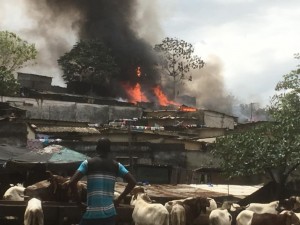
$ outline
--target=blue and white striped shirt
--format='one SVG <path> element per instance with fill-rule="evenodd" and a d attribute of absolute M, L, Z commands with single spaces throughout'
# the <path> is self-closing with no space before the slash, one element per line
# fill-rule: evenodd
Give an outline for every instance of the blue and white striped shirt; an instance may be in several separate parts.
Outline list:
<path fill-rule="evenodd" d="M 100 218 L 105 218 L 110 217 L 116 215 L 116 211 L 113 202 L 115 183 L 117 177 L 122 177 L 129 172 L 121 163 L 118 163 L 118 170 L 117 174 L 112 172 L 104 171 L 88 174 L 88 161 L 86 160 L 79 166 L 78 170 L 85 175 L 87 175 L 87 210 L 83 216 L 83 218 L 87 219 Z"/>

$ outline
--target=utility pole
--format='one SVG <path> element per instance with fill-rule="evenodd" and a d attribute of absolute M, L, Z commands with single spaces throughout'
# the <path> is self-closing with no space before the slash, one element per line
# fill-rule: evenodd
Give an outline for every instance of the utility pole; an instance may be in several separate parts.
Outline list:
<path fill-rule="evenodd" d="M 129 159 L 130 163 L 129 161 L 130 172 L 133 173 L 134 173 L 133 168 L 133 160 L 132 145 L 132 135 L 131 126 L 131 122 L 129 119 L 128 124 L 128 141 L 129 155 Z"/>
<path fill-rule="evenodd" d="M 250 103 L 250 122 L 252 122 L 253 114 L 253 104 L 255 103 Z"/>

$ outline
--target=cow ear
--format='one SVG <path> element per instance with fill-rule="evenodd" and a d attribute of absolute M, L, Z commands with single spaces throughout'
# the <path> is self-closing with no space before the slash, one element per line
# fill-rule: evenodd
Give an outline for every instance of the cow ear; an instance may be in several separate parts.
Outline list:
<path fill-rule="evenodd" d="M 46 173 L 48 176 L 48 180 L 49 180 L 53 179 L 53 173 L 51 171 L 47 170 Z"/>

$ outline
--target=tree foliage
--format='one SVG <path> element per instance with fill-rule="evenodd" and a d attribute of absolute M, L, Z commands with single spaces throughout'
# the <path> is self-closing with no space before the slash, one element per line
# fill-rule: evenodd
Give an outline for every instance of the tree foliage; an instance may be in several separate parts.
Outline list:
<path fill-rule="evenodd" d="M 11 72 L 7 70 L 2 66 L 0 66 L 0 96 L 16 96 L 19 90 L 19 85 Z"/>
<path fill-rule="evenodd" d="M 300 87 L 300 81 L 299 77 L 300 71 L 299 65 L 296 70 L 292 70 L 290 73 L 283 76 L 283 80 L 278 83 L 275 89 L 278 92 L 272 98 L 268 111 L 273 121 L 258 125 L 244 132 L 228 135 L 217 139 L 215 152 L 213 153 L 222 159 L 222 167 L 229 177 L 260 174 L 264 172 L 269 175 L 272 180 L 283 185 L 286 183 L 288 176 L 300 165 L 300 97 L 299 93 Z M 299 54 L 295 57 L 299 60 Z"/>
<path fill-rule="evenodd" d="M 119 71 L 119 70 L 112 55 L 110 50 L 99 40 L 93 39 L 95 40 L 82 40 L 76 43 L 70 51 L 66 53 L 58 59 L 58 63 L 61 67 L 63 71 L 63 78 L 67 83 L 78 82 L 82 84 L 88 84 L 90 88 L 91 92 L 94 92 L 93 87 L 108 87 L 111 80 Z"/>
<path fill-rule="evenodd" d="M 15 34 L 11 32 L 5 31 L 0 31 L 0 66 L 4 68 L 8 71 L 10 72 L 14 72 L 14 71 L 23 67 L 27 65 L 26 64 L 31 62 L 35 59 L 37 55 L 37 51 L 34 44 L 29 44 L 27 41 L 23 40 Z"/>
<path fill-rule="evenodd" d="M 163 38 L 162 43 L 154 45 L 154 49 L 159 55 L 159 63 L 161 66 L 163 72 L 172 79 L 173 85 L 173 97 L 175 98 L 176 89 L 176 85 L 183 80 L 187 80 L 192 81 L 192 77 L 189 73 L 191 70 L 200 69 L 204 66 L 204 62 L 201 58 L 194 54 L 194 49 L 193 45 L 183 40 L 175 38 L 170 38 L 168 37 L 164 39 Z"/>
<path fill-rule="evenodd" d="M 17 94 L 19 90 L 19 85 L 14 77 L 13 72 L 23 67 L 28 63 L 33 61 L 37 55 L 37 51 L 34 44 L 29 44 L 27 41 L 23 40 L 15 34 L 11 32 L 5 31 L 0 31 L 0 96 L 8 95 L 6 96 L 12 96 Z"/>

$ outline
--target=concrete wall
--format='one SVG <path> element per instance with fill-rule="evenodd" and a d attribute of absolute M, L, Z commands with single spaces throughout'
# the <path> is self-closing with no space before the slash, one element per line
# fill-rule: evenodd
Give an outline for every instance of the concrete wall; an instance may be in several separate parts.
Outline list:
<path fill-rule="evenodd" d="M 66 121 L 84 122 L 101 124 L 106 123 L 113 120 L 123 118 L 128 119 L 141 117 L 142 113 L 142 108 L 131 106 L 102 105 L 70 102 L 65 102 L 39 99 L 21 98 L 4 97 L 4 101 L 9 101 L 14 106 L 27 110 L 26 118 L 35 119 L 55 120 Z"/>

